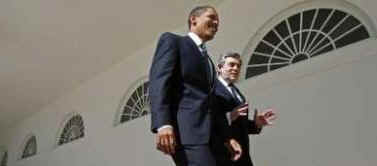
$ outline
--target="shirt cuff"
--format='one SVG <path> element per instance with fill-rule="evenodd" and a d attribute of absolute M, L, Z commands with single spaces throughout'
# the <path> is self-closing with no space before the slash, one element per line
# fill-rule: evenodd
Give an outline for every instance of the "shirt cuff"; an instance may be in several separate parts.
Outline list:
<path fill-rule="evenodd" d="M 157 131 L 158 132 L 163 129 L 168 128 L 174 128 L 170 125 L 164 125 L 157 129 Z"/>
<path fill-rule="evenodd" d="M 231 116 L 231 112 L 227 112 L 226 114 L 226 118 L 229 126 L 230 125 L 232 124 Z"/>

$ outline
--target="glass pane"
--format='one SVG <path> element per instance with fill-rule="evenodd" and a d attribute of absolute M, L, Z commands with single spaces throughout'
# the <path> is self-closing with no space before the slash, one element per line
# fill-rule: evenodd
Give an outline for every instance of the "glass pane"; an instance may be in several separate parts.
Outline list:
<path fill-rule="evenodd" d="M 144 82 L 138 87 L 136 89 L 132 94 L 130 98 L 127 100 L 126 105 L 123 109 L 120 119 L 121 123 L 146 115 L 150 112 L 149 109 L 149 105 L 150 101 L 148 99 L 148 86 L 149 82 Z"/>

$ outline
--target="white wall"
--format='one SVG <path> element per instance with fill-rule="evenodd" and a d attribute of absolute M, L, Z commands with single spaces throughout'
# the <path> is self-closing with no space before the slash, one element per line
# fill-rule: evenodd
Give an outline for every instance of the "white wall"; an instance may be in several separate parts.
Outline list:
<path fill-rule="evenodd" d="M 246 92 L 253 106 L 260 109 L 268 107 L 276 108 L 279 116 L 276 125 L 263 131 L 262 136 L 252 137 L 254 148 L 250 148 L 254 151 L 255 162 L 259 165 L 375 165 L 377 161 L 374 156 L 377 152 L 377 133 L 373 132 L 377 124 L 374 120 L 377 116 L 375 110 L 377 106 L 375 100 L 377 96 L 377 90 L 375 86 L 377 82 L 375 75 L 377 71 L 377 49 L 375 49 L 376 41 L 366 41 L 363 43 L 359 43 L 334 53 L 317 57 L 311 61 L 307 61 L 269 73 L 264 77 L 249 79 L 241 83 L 242 89 Z M 360 48 L 370 51 L 360 55 Z"/>
<path fill-rule="evenodd" d="M 155 156 L 157 161 L 164 160 L 155 150 L 153 137 L 149 130 L 149 119 L 140 119 L 114 127 L 114 122 L 115 116 L 118 110 L 118 106 L 125 92 L 132 82 L 146 75 L 150 60 L 150 56 L 145 56 L 145 51 L 140 51 L 138 54 L 127 59 L 110 70 L 85 83 L 73 92 L 46 107 L 40 112 L 8 130 L 6 144 L 9 151 L 9 161 L 15 165 L 52 165 L 56 166 L 61 165 L 119 165 L 124 162 L 134 165 L 143 165 L 145 155 L 149 156 L 148 158 Z M 59 133 L 59 129 L 63 127 L 64 118 L 72 112 L 78 113 L 83 116 L 85 127 L 85 137 L 72 143 L 60 147 L 56 147 L 56 143 Z M 38 154 L 30 158 L 18 161 L 22 147 L 20 147 L 25 138 L 25 133 L 33 133 L 37 136 L 38 150 Z M 148 155 L 148 153 L 156 153 L 153 155 Z M 149 63 L 139 63 L 144 61 Z M 148 151 L 143 151 L 147 149 L 151 149 Z M 154 160 L 148 161 L 153 163 Z M 136 148 L 140 145 L 140 149 Z"/>
<path fill-rule="evenodd" d="M 373 109 L 377 107 L 374 100 L 377 96 L 375 85 L 377 80 L 374 76 L 377 70 L 377 57 L 376 41 L 372 39 L 331 53 L 327 56 L 321 56 L 254 78 L 243 81 L 240 85 L 254 106 L 259 108 L 273 106 L 278 109 L 279 117 L 276 126 L 264 130 L 262 135 L 252 138 L 252 149 L 256 165 L 341 165 L 373 165 L 377 162 L 373 155 L 377 153 L 377 136 L 372 127 L 377 125 L 374 121 L 376 114 Z M 86 82 L 76 89 L 45 107 L 40 112 L 2 132 L 0 138 L 0 145 L 4 145 L 8 149 L 9 161 L 8 165 L 17 166 L 74 166 L 131 165 L 135 166 L 154 165 L 173 165 L 169 157 L 164 156 L 155 149 L 154 142 L 154 137 L 149 131 L 149 116 L 128 122 L 114 127 L 114 121 L 119 105 L 124 94 L 134 81 L 148 74 L 148 70 L 155 43 L 148 45 L 137 53 L 122 61 L 109 70 Z M 215 54 L 231 48 L 237 51 L 243 50 L 257 29 L 273 16 L 299 1 L 289 0 L 273 2 L 261 1 L 224 2 L 220 7 L 219 12 L 222 20 L 219 33 L 215 40 L 210 43 L 211 51 Z M 56 148 L 56 140 L 65 117 L 73 111 L 83 116 L 85 127 L 85 137 L 76 141 Z M 23 160 L 19 160 L 23 142 L 26 136 L 31 133 L 37 136 L 38 150 L 38 155 Z M 370 0 L 357 2 L 368 11 L 373 21 L 377 19 L 377 14 L 369 5 L 376 3 Z M 182 27 L 178 32 L 183 32 L 186 27 Z"/>

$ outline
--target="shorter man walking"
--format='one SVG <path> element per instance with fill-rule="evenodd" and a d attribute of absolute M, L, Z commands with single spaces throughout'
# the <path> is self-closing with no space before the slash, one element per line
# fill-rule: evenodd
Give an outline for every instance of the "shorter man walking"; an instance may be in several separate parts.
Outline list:
<path fill-rule="evenodd" d="M 223 110 L 226 114 L 219 114 L 215 118 L 215 126 L 221 126 L 224 122 L 231 126 L 231 134 L 241 145 L 243 153 L 240 159 L 236 161 L 232 161 L 230 157 L 231 153 L 224 145 L 221 135 L 216 134 L 221 131 L 214 129 L 214 135 L 218 136 L 213 140 L 211 145 L 215 154 L 216 161 L 218 166 L 227 166 L 231 165 L 238 166 L 253 166 L 249 151 L 249 134 L 259 134 L 264 126 L 272 124 L 272 121 L 276 119 L 276 115 L 273 109 L 268 109 L 259 113 L 256 111 L 253 121 L 248 119 L 248 104 L 244 96 L 234 84 L 239 78 L 242 61 L 240 55 L 235 52 L 229 52 L 222 55 L 221 56 L 218 63 L 218 78 L 215 83 L 216 107 L 217 110 Z"/>

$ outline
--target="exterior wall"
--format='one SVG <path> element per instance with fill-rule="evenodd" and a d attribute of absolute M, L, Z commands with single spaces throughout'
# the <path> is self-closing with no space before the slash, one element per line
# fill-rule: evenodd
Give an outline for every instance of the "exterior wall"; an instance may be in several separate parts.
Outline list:
<path fill-rule="evenodd" d="M 157 152 L 152 144 L 154 143 L 154 138 L 149 131 L 149 118 L 146 117 L 122 124 L 115 127 L 114 124 L 115 115 L 118 110 L 118 106 L 123 96 L 127 89 L 133 81 L 147 74 L 148 64 L 151 60 L 149 56 L 142 56 L 146 53 L 142 51 L 127 59 L 110 70 L 101 74 L 92 80 L 85 82 L 82 86 L 43 109 L 42 111 L 27 119 L 7 131 L 8 136 L 6 142 L 11 165 L 52 165 L 56 166 L 61 165 L 118 165 L 125 162 L 131 165 L 148 165 L 143 162 L 148 162 L 153 163 L 153 160 L 144 160 L 144 156 L 152 156 L 147 159 L 155 157 L 157 161 L 166 159 Z M 78 113 L 83 117 L 85 126 L 85 138 L 57 147 L 57 141 L 60 129 L 64 127 L 64 123 L 68 117 L 73 112 Z M 29 133 L 32 131 L 37 137 L 37 141 L 39 150 L 37 155 L 26 159 L 20 160 L 18 155 L 22 149 L 21 145 L 25 138 L 25 133 Z M 151 153 L 155 155 L 147 155 Z"/>
<path fill-rule="evenodd" d="M 252 137 L 252 142 L 255 162 L 260 165 L 375 165 L 377 161 L 374 156 L 377 148 L 377 134 L 372 130 L 377 124 L 374 120 L 377 115 L 375 111 L 377 105 L 374 101 L 377 96 L 377 91 L 375 87 L 377 80 L 374 76 L 377 71 L 377 56 L 375 46 L 377 42 L 374 40 L 361 42 L 328 55 L 324 55 L 307 62 L 303 62 L 280 70 L 271 72 L 262 77 L 252 78 L 242 82 L 243 91 L 248 93 L 248 97 L 251 103 L 252 107 L 259 108 L 273 107 L 277 109 L 279 118 L 274 127 L 266 128 L 261 136 Z M 361 49 L 368 52 L 360 54 Z"/>
<path fill-rule="evenodd" d="M 377 115 L 373 109 L 377 107 L 374 100 L 377 96 L 375 85 L 377 80 L 374 76 L 377 70 L 377 52 L 375 39 L 370 39 L 325 55 L 268 73 L 260 77 L 253 78 L 240 82 L 240 86 L 248 95 L 253 107 L 262 108 L 272 106 L 277 108 L 279 115 L 279 119 L 274 127 L 265 129 L 261 136 L 252 137 L 252 149 L 256 165 L 338 165 L 342 164 L 351 165 L 375 165 L 377 161 L 373 158 L 377 148 L 377 136 L 372 129 L 377 124 L 373 120 Z M 38 113 L 2 132 L 0 143 L 8 151 L 9 161 L 8 165 L 17 166 L 59 166 L 78 165 L 82 166 L 119 165 L 133 165 L 137 166 L 152 165 L 173 165 L 172 160 L 155 150 L 154 137 L 149 131 L 150 117 L 148 116 L 115 126 L 114 121 L 119 105 L 124 94 L 134 81 L 147 75 L 155 45 L 154 43 L 120 62 L 109 70 L 105 71 L 89 81 L 83 82 L 81 86 L 47 106 Z M 238 2 L 226 1 L 220 5 L 221 28 L 214 42 L 210 42 L 210 51 L 216 55 L 230 48 L 240 52 L 244 50 L 250 39 L 261 26 L 281 11 L 301 1 L 295 0 L 277 1 L 273 3 L 255 0 Z M 83 117 L 85 126 L 85 137 L 70 143 L 57 147 L 57 138 L 65 120 L 70 113 L 78 113 Z M 36 134 L 38 147 L 37 155 L 23 160 L 19 160 L 24 140 L 31 133 Z M 377 5 L 373 0 L 352 1 L 370 16 L 374 23 L 377 19 L 377 14 L 371 5 Z M 176 32 L 184 33 L 186 26 Z"/>

